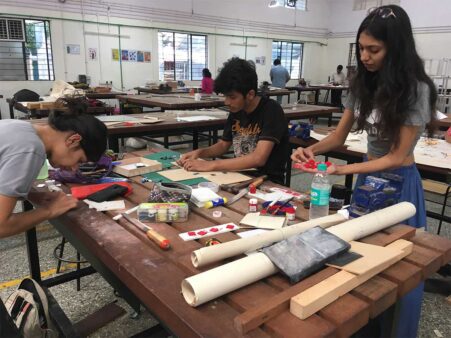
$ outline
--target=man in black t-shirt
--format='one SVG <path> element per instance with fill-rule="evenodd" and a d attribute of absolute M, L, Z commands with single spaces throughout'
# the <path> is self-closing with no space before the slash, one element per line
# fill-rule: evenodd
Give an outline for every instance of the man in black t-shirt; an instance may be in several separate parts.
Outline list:
<path fill-rule="evenodd" d="M 274 182 L 282 183 L 288 154 L 288 127 L 283 110 L 278 103 L 270 99 L 257 96 L 257 74 L 247 61 L 237 58 L 233 58 L 225 63 L 223 68 L 215 80 L 215 91 L 225 95 L 225 104 L 229 107 L 230 111 L 224 130 L 223 137 L 218 143 L 206 148 L 194 150 L 185 154 L 180 158 L 179 162 L 187 171 L 209 171 L 222 170 L 235 171 L 252 168 L 257 168 L 260 173 L 265 174 Z M 229 159 L 219 159 L 212 161 L 202 161 L 197 158 L 211 158 L 220 156 L 226 153 L 233 146 L 235 158 Z"/>

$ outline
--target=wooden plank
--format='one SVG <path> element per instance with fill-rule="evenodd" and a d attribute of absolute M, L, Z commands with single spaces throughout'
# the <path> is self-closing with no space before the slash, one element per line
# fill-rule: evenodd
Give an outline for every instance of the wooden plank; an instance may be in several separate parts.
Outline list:
<path fill-rule="evenodd" d="M 242 313 L 234 319 L 234 325 L 238 332 L 245 333 L 252 329 L 257 327 L 266 321 L 277 316 L 285 311 L 289 309 L 289 304 L 290 298 L 316 284 L 326 278 L 335 274 L 339 270 L 332 268 L 327 268 L 309 277 L 287 289 L 282 291 L 274 296 L 269 298 L 265 297 L 265 302 L 261 303 L 259 307 L 254 307 Z"/>
<path fill-rule="evenodd" d="M 395 239 L 404 239 L 408 240 L 414 236 L 415 236 L 416 232 L 416 228 L 415 228 L 411 226 L 402 224 L 398 224 L 390 227 L 383 230 L 384 233 L 391 234 L 391 235 L 396 234 L 397 238 Z"/>
<path fill-rule="evenodd" d="M 408 262 L 421 268 L 422 274 L 422 279 L 424 280 L 433 275 L 437 271 L 438 271 L 441 265 L 443 257 L 441 253 L 416 245 L 415 244 L 412 253 L 406 257 L 405 257 L 404 261 Z"/>
<path fill-rule="evenodd" d="M 368 323 L 369 319 L 370 307 L 368 303 L 350 294 L 346 294 L 339 298 L 342 301 L 336 301 L 330 304 L 319 311 L 319 315 L 336 325 L 337 329 L 336 333 L 338 337 L 348 337 L 355 333 L 362 327 Z M 358 309 L 357 314 L 352 309 Z"/>
<path fill-rule="evenodd" d="M 338 266 L 331 264 L 326 264 L 326 265 L 334 267 L 338 269 L 346 271 L 356 275 L 361 275 L 369 272 L 376 265 L 383 261 L 388 260 L 400 251 L 396 249 L 390 249 L 389 247 L 385 247 L 354 241 L 350 241 L 351 247 L 350 251 L 362 255 L 362 257 L 354 261 L 343 266 Z"/>
<path fill-rule="evenodd" d="M 266 322 L 263 327 L 273 338 L 297 338 L 301 337 L 305 338 L 334 337 L 336 336 L 335 332 L 336 328 L 333 324 L 316 315 L 311 316 L 306 320 L 301 321 L 296 317 L 287 311 L 282 312 L 282 313 Z M 285 324 L 282 326 L 277 324 L 281 322 Z M 302 326 L 298 325 L 302 322 Z"/>
<path fill-rule="evenodd" d="M 389 280 L 382 278 L 378 276 L 374 276 L 373 278 L 364 283 L 360 285 L 349 293 L 365 301 L 370 305 L 369 311 L 370 318 L 374 318 L 380 314 L 387 309 L 396 302 L 397 298 L 397 285 Z"/>
<path fill-rule="evenodd" d="M 386 246 L 391 243 L 399 239 L 409 239 L 415 235 L 416 229 L 412 227 L 404 225 L 397 225 L 384 229 L 384 231 L 376 233 L 366 237 L 359 240 L 361 242 L 382 246 Z"/>
<path fill-rule="evenodd" d="M 355 275 L 345 271 L 341 271 L 325 280 L 293 297 L 290 303 L 290 312 L 299 318 L 304 319 L 316 312 L 345 294 L 395 263 L 410 253 L 413 247 L 412 243 L 401 239 L 389 245 L 388 248 L 400 249 L 394 250 L 392 256 L 376 262 L 369 260 L 368 264 L 373 264 L 372 269 L 364 274 L 360 275 Z"/>
<path fill-rule="evenodd" d="M 445 238 L 438 236 L 425 232 L 420 232 L 410 240 L 414 243 L 420 246 L 437 251 L 443 254 L 443 258 L 441 264 L 445 265 L 451 261 L 451 241 Z"/>
<path fill-rule="evenodd" d="M 398 298 L 400 298 L 416 287 L 421 281 L 422 273 L 420 268 L 412 264 L 402 261 L 398 262 L 381 273 L 380 276 L 393 282 L 398 285 Z"/>

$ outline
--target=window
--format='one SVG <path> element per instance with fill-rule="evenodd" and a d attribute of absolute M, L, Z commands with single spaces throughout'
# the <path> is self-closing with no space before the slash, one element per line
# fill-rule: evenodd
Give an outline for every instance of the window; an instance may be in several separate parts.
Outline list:
<path fill-rule="evenodd" d="M 356 53 L 356 43 L 350 43 L 349 46 L 348 64 L 348 66 L 352 66 L 355 67 L 357 66 Z"/>
<path fill-rule="evenodd" d="M 53 61 L 51 46 L 50 31 L 50 26 L 49 21 L 43 20 L 14 19 L 0 18 L 0 80 L 7 81 L 32 80 L 54 80 Z"/>
<path fill-rule="evenodd" d="M 203 35 L 197 35 L 184 33 L 166 32 L 159 32 L 158 36 L 159 42 L 159 79 L 164 81 L 173 80 L 202 80 L 202 69 L 207 67 L 207 36 Z"/>
<path fill-rule="evenodd" d="M 272 46 L 272 62 L 277 58 L 281 60 L 281 65 L 287 69 L 292 79 L 298 79 L 302 77 L 302 69 L 303 47 L 303 43 L 295 42 L 273 41 Z"/>
<path fill-rule="evenodd" d="M 271 8 L 276 7 L 283 7 L 287 8 L 292 9 L 296 8 L 297 10 L 306 11 L 307 11 L 307 0 L 271 0 L 268 6 Z"/>

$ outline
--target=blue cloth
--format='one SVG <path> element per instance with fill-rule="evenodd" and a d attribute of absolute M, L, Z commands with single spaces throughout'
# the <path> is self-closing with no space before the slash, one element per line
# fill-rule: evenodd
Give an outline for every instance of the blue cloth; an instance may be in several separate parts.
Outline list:
<path fill-rule="evenodd" d="M 383 172 L 396 174 L 401 176 L 404 178 L 403 187 L 399 202 L 405 201 L 413 203 L 416 208 L 416 214 L 402 223 L 418 228 L 423 227 L 427 228 L 426 217 L 426 210 L 423 189 L 420 175 L 415 164 L 412 165 L 406 166 L 391 170 L 384 170 Z M 356 187 L 363 185 L 366 177 L 369 176 L 373 176 L 380 177 L 381 172 L 374 172 L 367 174 L 359 174 L 356 181 L 355 186 Z"/>
<path fill-rule="evenodd" d="M 383 172 L 390 172 L 402 176 L 404 180 L 400 198 L 400 202 L 405 201 L 413 203 L 416 207 L 416 214 L 412 217 L 402 223 L 418 228 L 427 226 L 426 219 L 426 210 L 423 189 L 420 175 L 415 164 L 410 165 L 391 170 L 386 170 Z M 420 318 L 422 301 L 423 295 L 424 283 L 422 282 L 415 288 L 398 301 L 398 313 L 395 331 L 395 337 L 404 338 L 416 337 Z M 359 174 L 356 181 L 356 187 L 364 184 L 365 176 L 380 176 L 380 172 L 368 174 Z"/>

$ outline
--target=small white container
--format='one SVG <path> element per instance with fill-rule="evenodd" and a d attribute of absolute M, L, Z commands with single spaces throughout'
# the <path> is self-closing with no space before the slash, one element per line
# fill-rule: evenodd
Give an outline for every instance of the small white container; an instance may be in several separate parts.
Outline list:
<path fill-rule="evenodd" d="M 213 182 L 200 182 L 198 185 L 199 188 L 207 188 L 211 190 L 216 193 L 219 191 L 219 185 Z"/>

